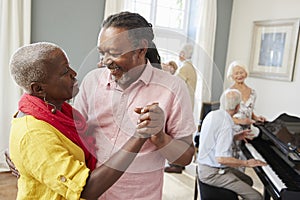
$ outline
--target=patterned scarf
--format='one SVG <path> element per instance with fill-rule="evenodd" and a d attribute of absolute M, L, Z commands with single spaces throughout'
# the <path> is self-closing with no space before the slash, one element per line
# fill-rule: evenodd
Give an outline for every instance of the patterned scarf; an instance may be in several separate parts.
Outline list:
<path fill-rule="evenodd" d="M 44 121 L 48 123 L 57 129 L 68 138 L 77 145 L 84 151 L 86 164 L 91 171 L 95 169 L 97 161 L 94 156 L 96 151 L 95 140 L 92 136 L 88 136 L 85 134 L 87 130 L 87 125 L 85 120 L 83 116 L 75 109 L 70 105 L 68 103 L 64 102 L 62 106 L 61 111 L 57 110 L 55 114 L 51 113 L 52 106 L 48 106 L 43 100 L 37 97 L 28 94 L 24 94 L 21 98 L 19 102 L 19 110 L 24 113 L 33 116 L 37 119 Z"/>

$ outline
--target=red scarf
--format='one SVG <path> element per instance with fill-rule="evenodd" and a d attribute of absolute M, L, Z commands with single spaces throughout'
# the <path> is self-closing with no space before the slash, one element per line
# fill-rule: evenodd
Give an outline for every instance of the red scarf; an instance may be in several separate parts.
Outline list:
<path fill-rule="evenodd" d="M 92 136 L 88 136 L 85 134 L 87 130 L 87 125 L 85 120 L 83 116 L 75 109 L 70 105 L 68 103 L 64 102 L 62 106 L 61 111 L 57 110 L 55 114 L 51 113 L 52 106 L 48 106 L 44 101 L 37 97 L 28 94 L 24 94 L 21 98 L 19 102 L 19 110 L 24 113 L 33 116 L 37 119 L 44 121 L 50 124 L 57 129 L 68 138 L 77 145 L 84 151 L 86 164 L 90 170 L 94 170 L 96 166 L 97 161 L 94 155 L 96 150 L 95 140 Z"/>

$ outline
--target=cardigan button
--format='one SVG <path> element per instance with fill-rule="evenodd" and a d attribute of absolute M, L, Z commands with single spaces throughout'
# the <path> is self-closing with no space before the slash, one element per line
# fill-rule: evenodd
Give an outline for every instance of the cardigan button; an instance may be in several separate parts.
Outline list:
<path fill-rule="evenodd" d="M 60 181 L 62 182 L 66 182 L 67 180 L 65 176 L 60 176 Z"/>

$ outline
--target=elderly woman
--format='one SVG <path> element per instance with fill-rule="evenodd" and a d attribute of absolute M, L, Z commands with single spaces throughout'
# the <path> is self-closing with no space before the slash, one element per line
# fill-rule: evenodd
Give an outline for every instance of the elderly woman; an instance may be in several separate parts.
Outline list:
<path fill-rule="evenodd" d="M 133 160 L 140 149 L 154 130 L 150 125 L 163 117 L 163 113 L 157 104 L 144 107 L 141 114 L 141 108 L 137 108 L 136 112 L 140 114 L 139 122 L 136 128 L 136 134 L 129 139 L 119 151 L 102 165 L 96 168 L 96 161 L 94 154 L 96 149 L 93 138 L 86 135 L 87 125 L 83 116 L 66 102 L 77 94 L 79 90 L 75 72 L 70 66 L 66 55 L 62 49 L 56 45 L 42 42 L 28 45 L 20 48 L 13 54 L 10 63 L 11 74 L 13 79 L 25 92 L 19 102 L 18 111 L 12 121 L 10 144 L 10 156 L 20 174 L 18 181 L 18 199 L 96 199 L 118 180 Z"/>
<path fill-rule="evenodd" d="M 256 98 L 256 93 L 254 89 L 249 87 L 250 86 L 246 85 L 245 81 L 248 75 L 248 71 L 247 66 L 237 61 L 235 61 L 230 64 L 228 68 L 227 77 L 228 79 L 233 81 L 234 82 L 230 87 L 230 88 L 239 90 L 241 92 L 242 96 L 242 103 L 241 101 L 239 112 L 233 117 L 234 121 L 236 124 L 245 125 L 249 125 L 256 121 L 260 122 L 264 122 L 266 120 L 264 117 L 255 115 L 253 111 Z"/>
<path fill-rule="evenodd" d="M 235 89 L 239 90 L 242 96 L 242 100 L 240 104 L 240 107 L 237 113 L 232 117 L 236 125 L 235 128 L 236 132 L 246 129 L 252 129 L 252 136 L 256 136 L 259 130 L 251 125 L 255 122 L 263 122 L 266 120 L 264 117 L 255 115 L 253 111 L 257 95 L 255 90 L 247 85 L 246 85 L 245 81 L 248 75 L 248 69 L 245 65 L 238 61 L 234 61 L 229 65 L 227 73 L 227 78 L 234 82 L 230 87 L 231 89 Z M 234 156 L 238 158 L 242 158 L 244 157 L 240 148 L 240 143 L 234 145 Z"/>
<path fill-rule="evenodd" d="M 257 95 L 255 90 L 247 85 L 246 85 L 245 81 L 248 75 L 248 70 L 246 66 L 238 61 L 233 61 L 229 66 L 227 74 L 227 78 L 230 80 L 234 82 L 230 87 L 230 88 L 239 90 L 241 92 L 242 96 L 242 100 L 240 106 L 239 113 L 235 114 L 233 118 L 235 123 L 244 126 L 248 126 L 256 121 L 260 122 L 264 122 L 266 120 L 264 117 L 255 115 L 253 111 Z"/>

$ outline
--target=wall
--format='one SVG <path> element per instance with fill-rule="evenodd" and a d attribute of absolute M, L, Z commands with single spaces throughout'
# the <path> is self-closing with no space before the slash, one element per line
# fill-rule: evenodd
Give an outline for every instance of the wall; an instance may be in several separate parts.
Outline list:
<path fill-rule="evenodd" d="M 96 67 L 97 60 L 97 49 L 96 51 L 97 38 L 104 15 L 104 7 L 105 1 L 93 0 L 86 1 L 78 0 L 32 0 L 32 35 L 31 40 L 32 42 L 45 41 L 54 42 L 63 48 L 66 52 L 70 60 L 71 66 L 77 71 L 80 80 L 88 70 Z M 87 63 L 86 59 L 90 60 L 93 59 L 93 62 Z"/>
<path fill-rule="evenodd" d="M 32 0 L 31 4 L 32 8 L 31 33 L 32 33 L 31 42 L 46 41 L 55 43 L 62 47 L 65 50 L 69 57 L 71 65 L 79 72 L 78 75 L 79 78 L 83 77 L 88 69 L 95 68 L 98 59 L 96 47 L 97 37 L 104 14 L 104 5 L 105 1 L 93 0 L 86 1 L 78 0 Z M 9 132 L 0 134 L 0 168 L 3 160 L 2 150 L 8 147 Z M 15 102 L 10 102 L 10 104 L 6 106 L 8 110 L 12 110 L 14 113 L 17 106 L 17 99 Z M 6 84 L 4 88 L 9 90 L 5 93 L 8 95 L 13 92 Z M 5 123 L 8 127 L 4 129 L 10 130 L 10 123 Z M 6 116 L 8 122 L 10 122 L 11 116 Z M 94 64 L 88 64 L 89 61 Z M 91 49 L 94 54 L 91 54 Z M 7 99 L 5 103 L 8 104 Z M 0 112 L 4 113 L 6 112 L 2 111 Z"/>
<path fill-rule="evenodd" d="M 232 61 L 237 59 L 242 61 L 249 65 L 250 59 L 250 54 L 252 35 L 253 21 L 264 20 L 290 18 L 300 18 L 300 1 L 296 0 L 234 0 L 233 7 L 227 59 L 227 65 Z M 298 93 L 300 89 L 300 71 L 299 73 L 300 65 L 300 51 L 297 52 L 294 75 L 294 80 L 290 82 L 279 81 L 263 79 L 251 77 L 247 78 L 247 84 L 251 87 L 255 88 L 258 94 L 258 97 L 256 102 L 255 113 L 265 116 L 269 120 L 273 120 L 283 112 L 293 115 L 300 116 L 300 95 Z M 229 82 L 225 82 L 225 87 L 229 86 Z"/>

